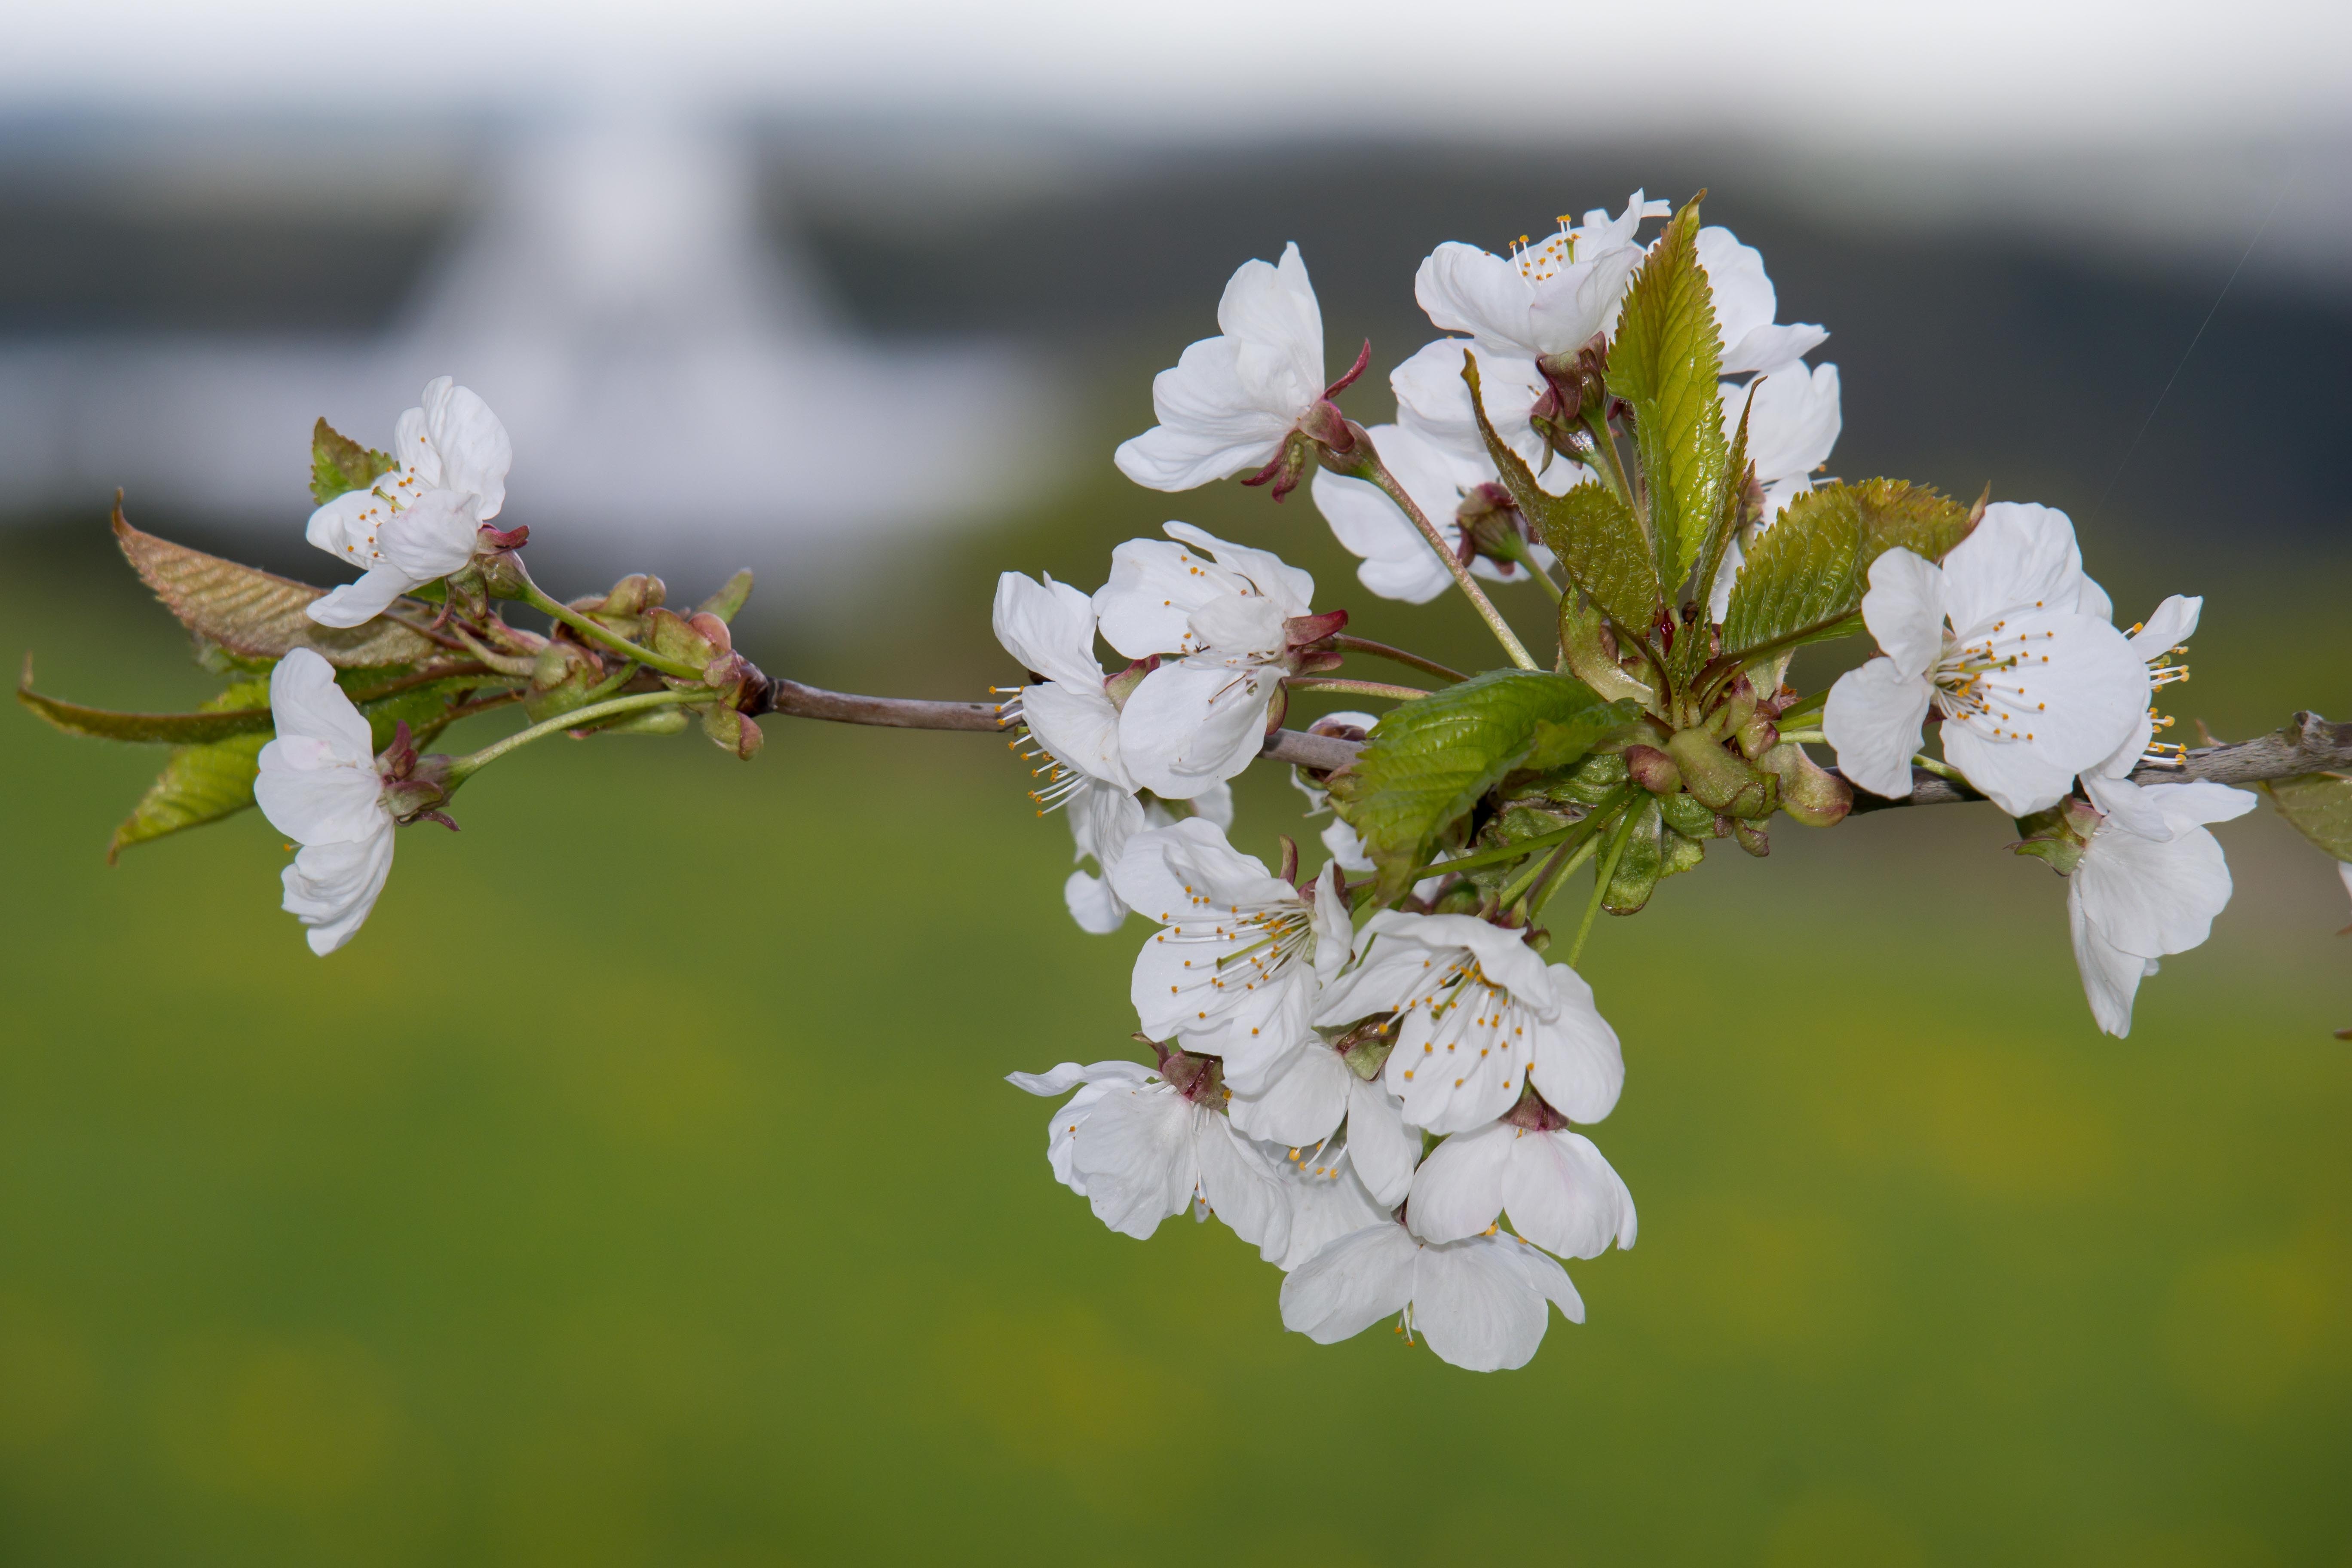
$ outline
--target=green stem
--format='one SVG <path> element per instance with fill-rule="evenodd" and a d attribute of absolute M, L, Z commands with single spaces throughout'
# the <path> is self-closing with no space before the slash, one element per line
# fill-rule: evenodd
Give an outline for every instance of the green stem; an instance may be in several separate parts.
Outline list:
<path fill-rule="evenodd" d="M 1507 559 L 1521 568 L 1541 587 L 1554 605 L 1559 605 L 1564 592 L 1534 558 L 1523 542 L 1514 541 L 1506 550 Z"/>
<path fill-rule="evenodd" d="M 1470 678 L 1465 674 L 1420 655 L 1370 639 L 1341 634 L 1332 637 L 1333 646 L 1342 652 L 1352 652 L 1387 659 L 1416 668 L 1452 683 L 1458 683 Z"/>
<path fill-rule="evenodd" d="M 1595 468 L 1619 500 L 1632 511 L 1639 511 L 1632 486 L 1606 418 L 1606 399 L 1600 408 L 1584 410 L 1583 423 L 1588 433 L 1593 439 L 1596 456 L 1604 459 L 1600 463 L 1589 463 L 1585 466 Z"/>
<path fill-rule="evenodd" d="M 1317 692 L 1354 695 L 1405 700 L 1431 695 L 1426 689 L 1386 683 L 1348 679 L 1333 679 L 1300 678 L 1285 678 L 1283 684 L 1292 692 Z"/>
<path fill-rule="evenodd" d="M 1533 670 L 1538 668 L 1505 620 L 1444 537 L 1391 473 L 1376 453 L 1368 447 L 1359 470 L 1360 476 L 1378 486 L 1402 510 L 1453 575 L 1463 593 L 1517 668 Z"/>
<path fill-rule="evenodd" d="M 1524 897 L 1528 903 L 1527 924 L 1533 925 L 1560 881 L 1571 875 L 1596 854 L 1603 841 L 1597 833 L 1577 846 L 1563 863 L 1538 879 Z"/>
<path fill-rule="evenodd" d="M 1632 786 L 1619 786 L 1617 792 L 1605 795 L 1583 817 L 1559 829 L 1491 849 L 1422 866 L 1412 874 L 1416 881 L 1434 872 L 1465 870 L 1517 859 L 1523 856 L 1589 835 L 1608 824 Z"/>
<path fill-rule="evenodd" d="M 578 632 L 584 637 L 641 665 L 680 679 L 698 681 L 703 678 L 701 669 L 652 652 L 547 595 L 536 584 L 526 579 L 524 584 L 524 600 L 534 608 Z"/>
<path fill-rule="evenodd" d="M 1630 839 L 1633 826 L 1641 818 L 1642 813 L 1630 811 L 1623 814 L 1612 835 L 1605 860 L 1597 868 L 1595 886 L 1566 961 L 1572 969 L 1578 962 L 1624 849 Z"/>
<path fill-rule="evenodd" d="M 633 712 L 697 701 L 710 701 L 712 694 L 706 690 L 644 693 L 576 709 L 520 731 L 480 750 L 453 761 L 446 785 L 451 792 L 483 767 L 519 748 L 552 734 Z"/>
<path fill-rule="evenodd" d="M 1791 731 L 1780 731 L 1778 738 L 1780 742 L 1811 743 L 1823 743 L 1827 740 L 1823 731 L 1815 729 Z"/>
<path fill-rule="evenodd" d="M 1924 752 L 1916 754 L 1912 760 L 1913 764 L 1950 782 L 1973 789 L 1962 773 L 1944 762 L 1928 757 Z"/>

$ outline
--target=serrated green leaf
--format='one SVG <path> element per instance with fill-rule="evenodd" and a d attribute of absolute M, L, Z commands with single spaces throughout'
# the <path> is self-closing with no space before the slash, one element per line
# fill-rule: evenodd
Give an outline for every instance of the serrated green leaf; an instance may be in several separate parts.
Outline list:
<path fill-rule="evenodd" d="M 1539 743 L 1538 725 L 1549 725 L 1539 742 L 1557 750 L 1580 750 L 1599 734 L 1639 715 L 1633 702 L 1606 703 L 1575 678 L 1538 671 L 1504 670 L 1490 673 L 1399 706 L 1380 720 L 1354 764 L 1331 780 L 1331 796 L 1339 814 L 1353 826 L 1380 868 L 1380 896 L 1386 900 L 1400 897 L 1442 830 L 1465 814 L 1496 784 L 1527 762 Z"/>
<path fill-rule="evenodd" d="M 2283 816 L 2317 847 L 2339 860 L 2352 863 L 2352 775 L 2335 773 L 2316 773 L 2286 779 L 2263 782 L 2259 785 Z"/>
<path fill-rule="evenodd" d="M 1881 478 L 1856 485 L 1831 484 L 1799 495 L 1750 548 L 1736 584 L 1722 630 L 1726 654 L 1795 646 L 1859 630 L 1858 615 L 1873 562 L 1887 549 L 1907 548 L 1931 561 L 1939 559 L 1974 529 L 1975 512 L 1928 488 Z"/>
<path fill-rule="evenodd" d="M 296 647 L 310 647 L 339 668 L 406 666 L 448 658 L 446 650 L 398 621 L 384 616 L 347 630 L 320 626 L 303 612 L 327 591 L 170 542 L 129 525 L 118 504 L 113 516 L 114 532 L 126 558 L 169 610 L 194 633 L 247 659 L 277 659 Z"/>
<path fill-rule="evenodd" d="M 370 449 L 333 430 L 321 416 L 314 426 L 310 489 L 315 502 L 322 504 L 350 491 L 365 489 L 377 478 L 395 467 L 394 459 L 383 452 Z"/>
<path fill-rule="evenodd" d="M 160 775 L 113 835 L 107 854 L 110 865 L 126 847 L 225 818 L 253 805 L 258 753 L 273 736 L 266 728 L 209 743 L 175 748 Z M 205 712 L 268 711 L 268 685 L 267 679 L 239 682 L 201 706 Z"/>
<path fill-rule="evenodd" d="M 1860 605 L 1864 530 L 1853 493 L 1843 485 L 1812 489 L 1793 499 L 1773 525 L 1752 542 L 1736 581 L 1722 629 L 1724 649 L 1727 655 L 1771 645 L 1852 616 Z"/>
<path fill-rule="evenodd" d="M 1609 353 L 1607 388 L 1633 406 L 1635 447 L 1643 472 L 1659 579 L 1670 589 L 1677 588 L 1690 573 L 1719 507 L 1727 458 L 1717 398 L 1721 353 L 1709 281 L 1696 254 L 1699 205 L 1696 199 L 1676 214 L 1632 280 Z"/>
<path fill-rule="evenodd" d="M 1648 542 L 1632 511 L 1612 492 L 1596 482 L 1587 482 L 1557 498 L 1538 491 L 1537 504 L 1521 506 L 1573 582 L 1618 626 L 1637 637 L 1648 632 L 1665 605 Z"/>

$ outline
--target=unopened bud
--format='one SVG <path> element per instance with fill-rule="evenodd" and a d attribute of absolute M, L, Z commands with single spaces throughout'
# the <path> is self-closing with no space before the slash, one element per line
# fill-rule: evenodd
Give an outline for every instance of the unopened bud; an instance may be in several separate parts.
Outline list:
<path fill-rule="evenodd" d="M 1764 858 L 1769 855 L 1769 840 L 1767 831 L 1748 821 L 1734 820 L 1734 835 L 1740 847 L 1751 856 Z"/>
<path fill-rule="evenodd" d="M 550 641 L 533 660 L 531 682 L 524 700 L 525 712 L 536 722 L 581 707 L 591 691 L 603 682 L 606 670 L 597 653 L 571 641 Z"/>
<path fill-rule="evenodd" d="M 1853 801 L 1851 786 L 1842 777 L 1818 766 L 1798 743 L 1789 742 L 1770 746 L 1757 760 L 1757 764 L 1779 780 L 1780 809 L 1804 826 L 1827 827 L 1834 825 L 1850 814 Z"/>
<path fill-rule="evenodd" d="M 713 703 L 701 710 L 703 727 L 707 735 L 723 750 L 730 751 L 741 760 L 749 761 L 761 747 L 763 738 L 761 729 L 752 719 L 730 707 Z"/>
<path fill-rule="evenodd" d="M 1681 772 L 1673 758 L 1664 752 L 1652 746 L 1637 744 L 1626 748 L 1622 754 L 1627 774 L 1632 781 L 1654 795 L 1663 796 L 1678 795 L 1682 788 Z"/>
<path fill-rule="evenodd" d="M 1737 818 L 1759 819 L 1771 814 L 1777 800 L 1777 780 L 1728 752 L 1703 730 L 1679 731 L 1668 740 L 1666 750 L 1680 768 L 1685 789 L 1703 805 L 1715 811 Z"/>
<path fill-rule="evenodd" d="M 2103 816 L 2081 798 L 2068 795 L 2050 809 L 2016 820 L 2021 840 L 2011 847 L 2015 853 L 2042 859 L 2062 876 L 2072 876 Z"/>

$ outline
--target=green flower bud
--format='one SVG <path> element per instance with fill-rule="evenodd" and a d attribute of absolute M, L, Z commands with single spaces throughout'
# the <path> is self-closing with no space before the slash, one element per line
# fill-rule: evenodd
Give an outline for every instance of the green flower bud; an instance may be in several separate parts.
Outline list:
<path fill-rule="evenodd" d="M 1770 815 L 1777 802 L 1778 784 L 1773 775 L 1761 772 L 1730 752 L 1703 731 L 1680 731 L 1669 739 L 1666 749 L 1681 770 L 1685 788 L 1697 801 L 1717 812 L 1739 818 L 1760 819 Z"/>
<path fill-rule="evenodd" d="M 1800 745 L 1791 742 L 1774 745 L 1757 759 L 1757 765 L 1773 775 L 1779 782 L 1780 809 L 1804 826 L 1832 826 L 1852 811 L 1853 791 L 1843 779 L 1815 764 Z"/>

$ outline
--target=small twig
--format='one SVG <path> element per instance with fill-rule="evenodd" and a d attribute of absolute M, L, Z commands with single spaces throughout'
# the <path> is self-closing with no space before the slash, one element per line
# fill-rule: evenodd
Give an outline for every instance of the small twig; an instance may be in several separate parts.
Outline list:
<path fill-rule="evenodd" d="M 1295 692 L 1355 695 L 1384 700 L 1409 700 L 1432 694 L 1426 689 L 1389 683 L 1338 679 L 1287 677 L 1282 681 L 1286 689 Z"/>
<path fill-rule="evenodd" d="M 1333 646 L 1339 650 L 1389 659 L 1421 670 L 1450 682 L 1457 683 L 1469 679 L 1467 675 L 1419 655 L 1370 639 L 1343 634 L 1333 637 Z"/>

